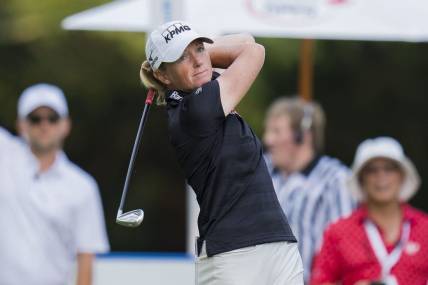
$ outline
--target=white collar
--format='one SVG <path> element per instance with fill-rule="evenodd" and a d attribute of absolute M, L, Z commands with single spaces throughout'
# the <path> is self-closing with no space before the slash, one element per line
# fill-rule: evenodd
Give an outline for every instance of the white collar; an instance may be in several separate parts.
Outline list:
<path fill-rule="evenodd" d="M 40 172 L 40 168 L 39 170 L 40 165 L 39 161 L 36 156 L 35 156 L 31 150 L 31 148 L 27 145 L 26 149 L 27 148 L 29 164 L 31 168 L 31 172 L 33 173 L 34 177 L 47 176 L 60 176 L 63 171 L 65 165 L 68 161 L 68 159 L 65 153 L 61 150 L 57 152 L 55 159 L 53 163 L 46 171 Z"/>

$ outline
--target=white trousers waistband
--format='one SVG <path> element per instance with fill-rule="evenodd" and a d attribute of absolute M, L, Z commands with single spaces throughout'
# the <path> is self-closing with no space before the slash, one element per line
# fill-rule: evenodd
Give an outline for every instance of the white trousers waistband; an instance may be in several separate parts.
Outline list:
<path fill-rule="evenodd" d="M 298 250 L 297 243 L 279 242 L 274 243 L 268 243 L 239 249 L 212 256 L 213 257 L 207 257 L 205 245 L 203 246 L 202 251 L 196 262 L 196 285 L 244 285 L 303 285 L 303 267 L 301 258 Z"/>

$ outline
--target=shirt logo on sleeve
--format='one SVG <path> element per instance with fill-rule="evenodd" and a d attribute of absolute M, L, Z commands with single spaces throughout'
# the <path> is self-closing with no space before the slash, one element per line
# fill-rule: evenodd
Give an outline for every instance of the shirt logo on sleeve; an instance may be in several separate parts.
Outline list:
<path fill-rule="evenodd" d="M 230 113 L 231 115 L 235 115 L 239 117 L 241 117 L 237 111 L 236 110 L 232 110 Z"/>

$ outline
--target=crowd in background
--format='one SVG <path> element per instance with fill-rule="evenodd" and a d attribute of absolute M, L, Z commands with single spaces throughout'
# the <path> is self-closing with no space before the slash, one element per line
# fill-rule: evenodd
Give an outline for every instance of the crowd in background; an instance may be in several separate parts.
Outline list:
<path fill-rule="evenodd" d="M 265 147 L 265 157 L 279 201 L 299 242 L 299 250 L 303 261 L 306 284 L 426 284 L 428 279 L 428 216 L 410 206 L 407 202 L 418 190 L 420 182 L 418 172 L 398 141 L 387 137 L 368 139 L 361 143 L 356 152 L 352 170 L 337 159 L 323 154 L 324 142 L 325 115 L 320 105 L 315 102 L 306 102 L 298 98 L 284 97 L 275 101 L 267 111 L 263 140 Z M 71 263 L 78 259 L 78 285 L 90 284 L 93 254 L 107 251 L 108 247 L 97 186 L 91 177 L 69 161 L 61 148 L 70 128 L 67 104 L 61 90 L 56 86 L 41 84 L 26 89 L 22 94 L 18 104 L 18 127 L 21 138 L 14 137 L 0 128 L 0 214 L 0 225 L 10 230 L 0 236 L 0 259 L 4 270 L 0 271 L 0 284 L 52 284 L 70 275 Z M 48 279 L 36 283 L 40 275 Z M 55 258 L 50 254 L 55 247 Z M 26 278 L 19 281 L 16 276 Z M 35 195 L 36 191 L 43 193 Z"/>
<path fill-rule="evenodd" d="M 389 137 L 379 137 L 365 140 L 358 146 L 351 171 L 336 159 L 323 155 L 322 149 L 323 145 L 325 119 L 321 107 L 314 102 L 306 102 L 297 98 L 280 98 L 271 105 L 266 116 L 264 140 L 267 152 L 266 158 L 278 198 L 298 240 L 305 271 L 305 283 L 310 284 L 355 284 L 359 285 L 382 284 L 427 284 L 428 278 L 428 215 L 411 207 L 407 202 L 419 190 L 420 182 L 418 172 L 398 141 Z"/>

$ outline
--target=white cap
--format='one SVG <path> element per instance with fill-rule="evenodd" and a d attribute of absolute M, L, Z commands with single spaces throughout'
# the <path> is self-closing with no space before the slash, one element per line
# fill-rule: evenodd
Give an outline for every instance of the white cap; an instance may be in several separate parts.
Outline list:
<path fill-rule="evenodd" d="M 214 42 L 210 38 L 201 36 L 187 23 L 183 21 L 171 21 L 160 26 L 151 33 L 147 41 L 145 53 L 148 61 L 153 70 L 157 70 L 162 62 L 174 62 L 178 60 L 188 45 L 196 39 L 200 39 L 205 42 L 212 43 Z"/>
<path fill-rule="evenodd" d="M 43 106 L 48 107 L 54 110 L 59 116 L 64 117 L 68 116 L 68 109 L 66 100 L 64 94 L 62 90 L 56 86 L 44 83 L 33 85 L 24 90 L 21 95 L 18 102 L 18 117 L 22 119 L 36 109 Z"/>
<path fill-rule="evenodd" d="M 404 181 L 399 196 L 400 201 L 403 202 L 408 201 L 418 190 L 420 183 L 420 177 L 414 165 L 405 155 L 402 147 L 400 143 L 394 139 L 389 137 L 379 137 L 372 139 L 368 139 L 364 141 L 358 146 L 352 168 L 352 173 L 349 184 L 350 190 L 357 200 L 360 201 L 365 200 L 365 194 L 360 184 L 359 177 L 361 171 L 369 161 L 375 158 L 384 158 L 393 160 L 400 166 L 404 174 Z"/>

